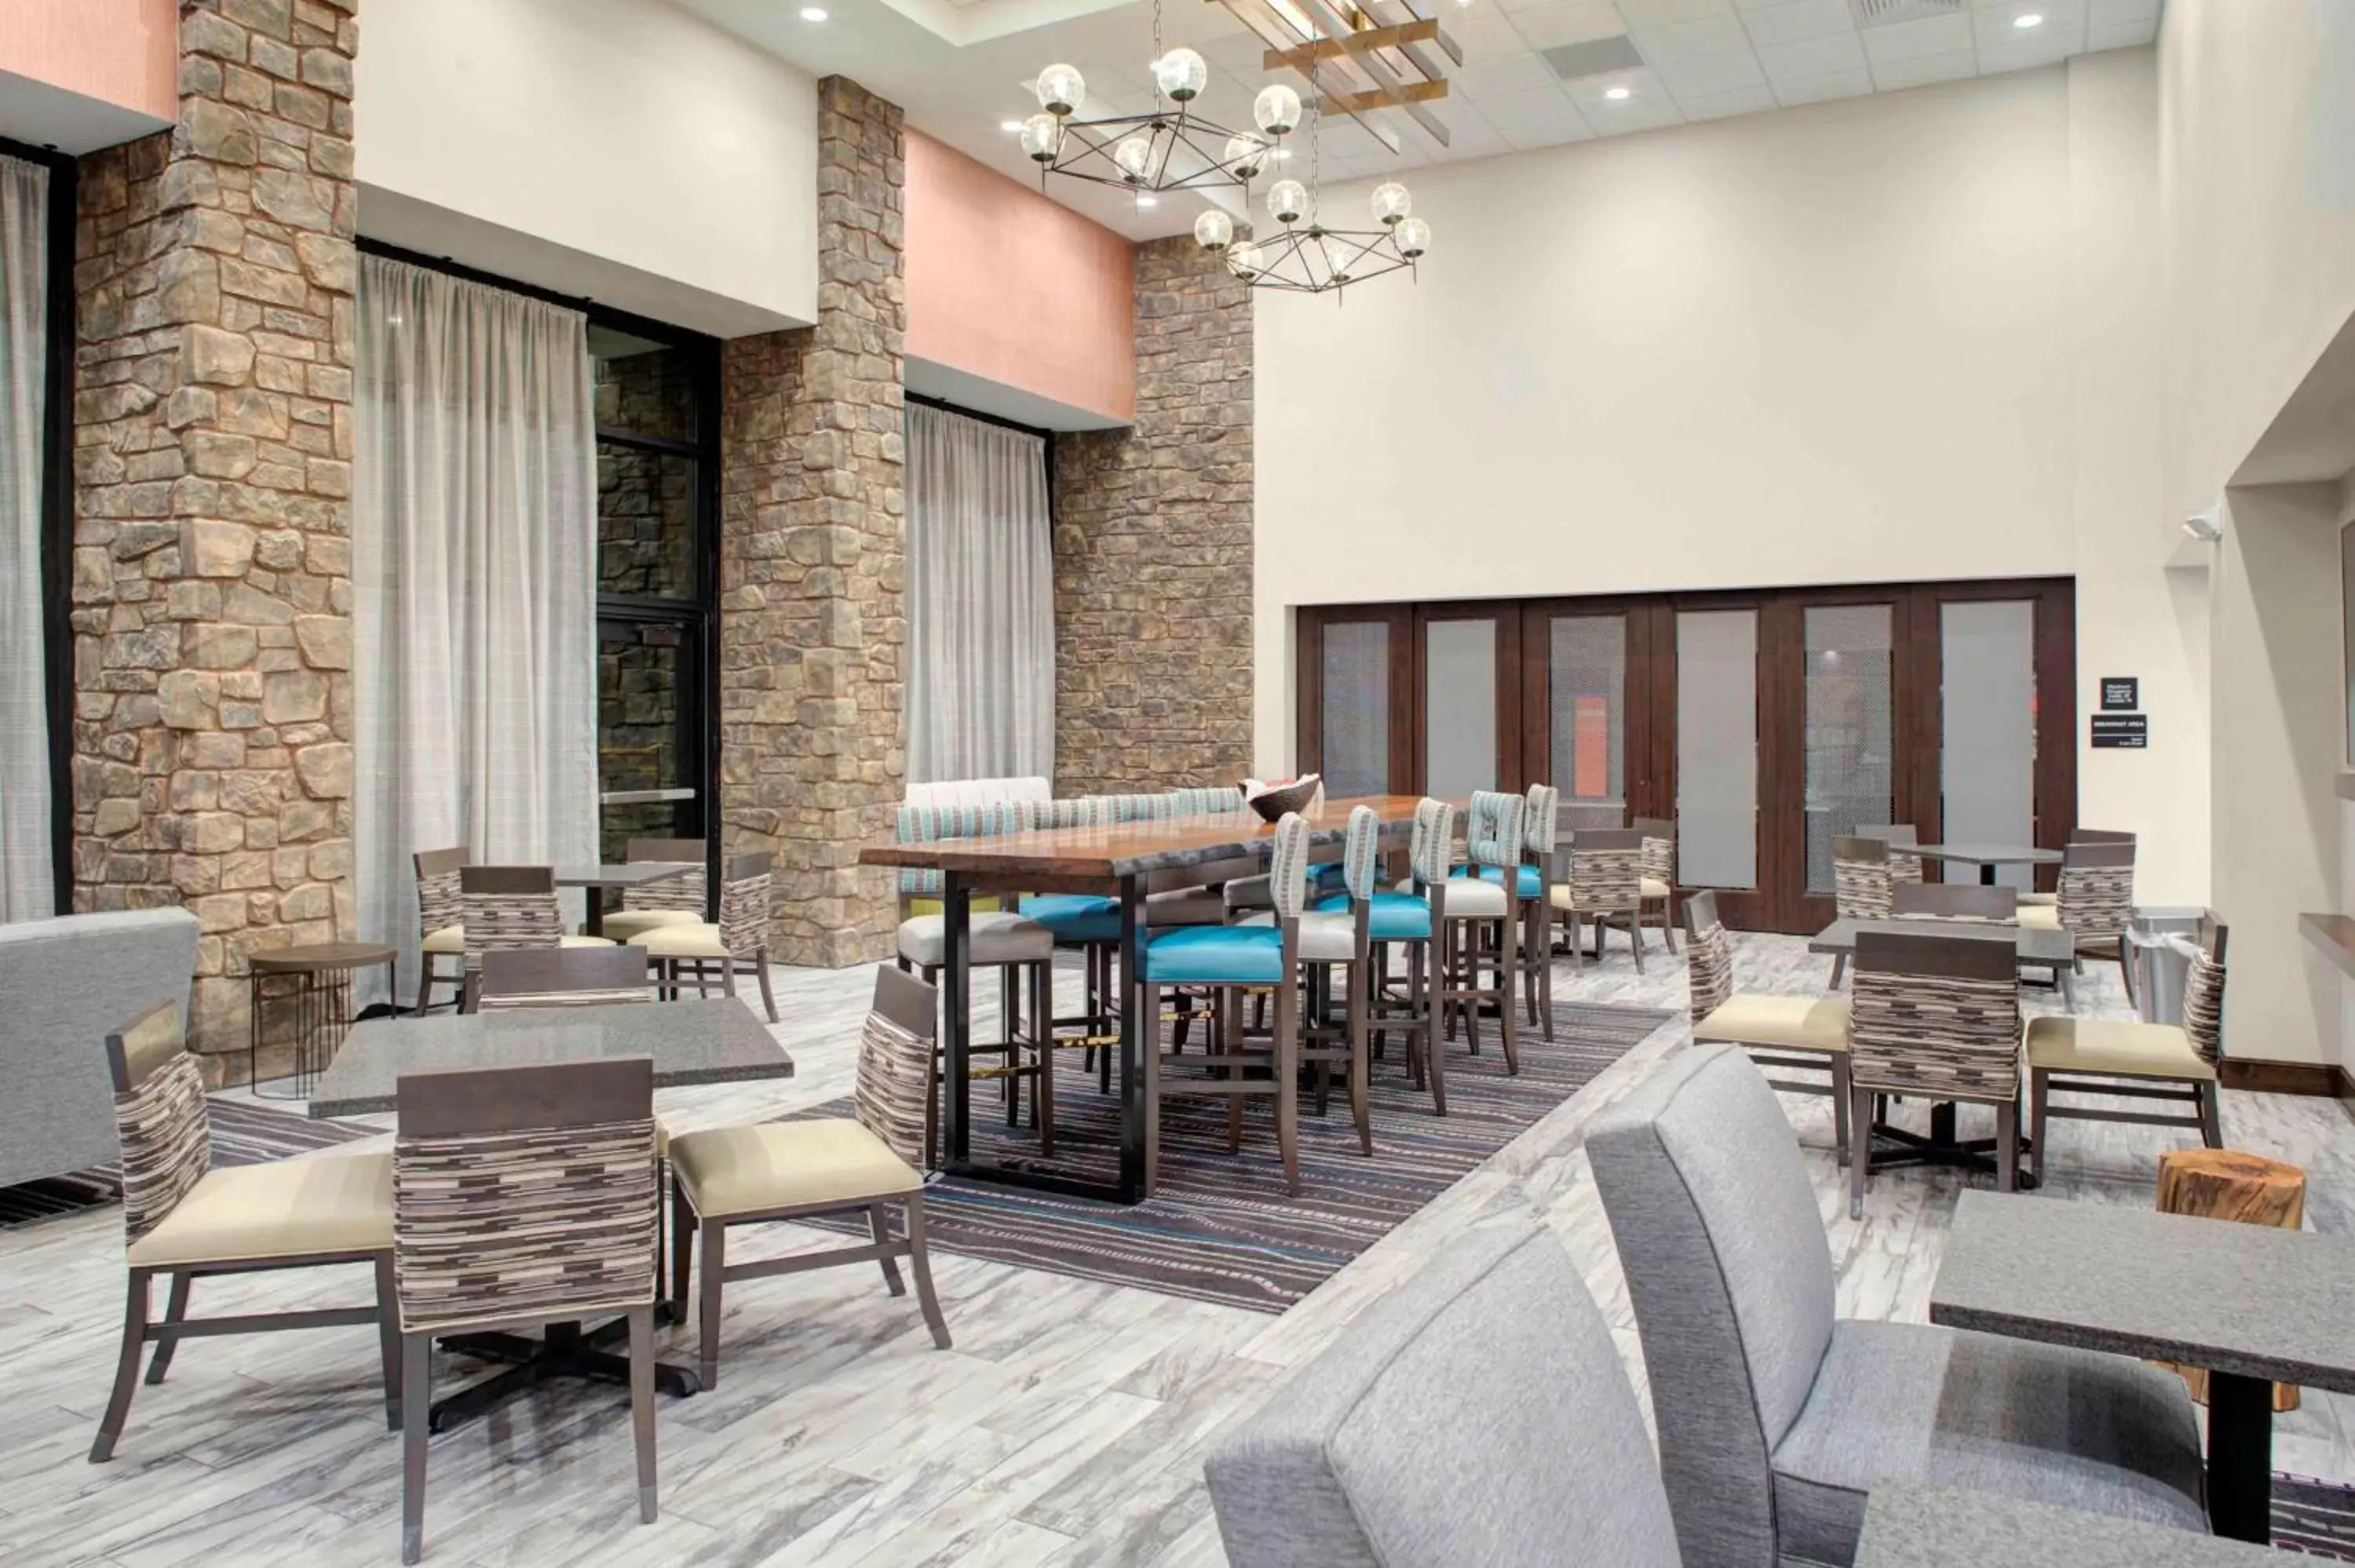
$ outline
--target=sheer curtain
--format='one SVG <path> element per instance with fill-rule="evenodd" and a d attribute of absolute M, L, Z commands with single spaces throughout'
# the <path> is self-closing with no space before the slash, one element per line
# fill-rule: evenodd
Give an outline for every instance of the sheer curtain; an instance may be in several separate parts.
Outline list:
<path fill-rule="evenodd" d="M 54 913 L 49 760 L 44 683 L 47 666 L 42 596 L 42 475 L 47 344 L 47 226 L 48 170 L 39 165 L 0 155 L 0 921 L 45 917 Z"/>
<path fill-rule="evenodd" d="M 585 318 L 578 313 L 399 262 L 363 255 L 357 302 L 357 447 L 354 518 L 356 846 L 360 937 L 400 948 L 403 995 L 414 979 L 418 940 L 412 853 L 463 844 L 483 863 L 543 863 L 592 861 L 598 850 L 594 415 Z"/>
<path fill-rule="evenodd" d="M 906 406 L 909 600 L 908 777 L 911 781 L 1052 775 L 1054 692 L 1053 577 L 1044 441 L 1037 437 L 919 404 Z"/>

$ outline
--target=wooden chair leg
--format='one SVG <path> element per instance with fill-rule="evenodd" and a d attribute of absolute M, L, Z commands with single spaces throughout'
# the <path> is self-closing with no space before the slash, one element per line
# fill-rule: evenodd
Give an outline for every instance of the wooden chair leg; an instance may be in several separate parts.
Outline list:
<path fill-rule="evenodd" d="M 2199 1113 L 2203 1146 L 2212 1149 L 2223 1147 L 2221 1130 L 2220 1095 L 2218 1083 L 2211 1079 L 2199 1086 Z"/>
<path fill-rule="evenodd" d="M 91 1464 L 109 1461 L 123 1425 L 137 1383 L 150 1307 L 150 1270 L 133 1268 L 129 1271 L 124 1324 L 115 1381 L 89 1457 Z"/>
<path fill-rule="evenodd" d="M 404 1564 L 416 1564 L 421 1556 L 426 1482 L 427 1444 L 430 1427 L 432 1336 L 421 1333 L 402 1336 L 403 1470 L 401 1556 Z"/>
<path fill-rule="evenodd" d="M 1350 1051 L 1349 1088 L 1352 1113 L 1359 1131 L 1362 1152 L 1369 1158 L 1373 1152 L 1369 1097 L 1370 1063 L 1369 1033 L 1370 965 L 1360 963 L 1351 968 L 1348 1002 L 1348 1027 Z"/>
<path fill-rule="evenodd" d="M 938 1302 L 930 1268 L 924 1199 L 921 1193 L 911 1193 L 903 1200 L 911 1261 L 919 1305 L 937 1349 L 945 1351 L 952 1348 L 951 1335 Z"/>
<path fill-rule="evenodd" d="M 1865 1190 L 1868 1180 L 1871 1145 L 1870 1097 L 1869 1092 L 1851 1088 L 1851 1120 L 1853 1134 L 1849 1162 L 1849 1212 L 1851 1220 L 1861 1220 Z"/>
<path fill-rule="evenodd" d="M 1834 963 L 1829 981 L 1828 989 L 1836 991 L 1840 988 L 1845 971 L 1848 956 L 1844 953 L 1834 953 Z"/>
<path fill-rule="evenodd" d="M 781 1016 L 774 999 L 769 969 L 769 963 L 764 944 L 754 949 L 753 961 L 759 988 L 767 1019 L 773 1024 L 781 1022 Z"/>
<path fill-rule="evenodd" d="M 683 1187 L 673 1174 L 670 1197 L 671 1221 L 670 1290 L 668 1298 L 676 1313 L 683 1319 L 689 1300 L 693 1245 L 698 1222 Z"/>
<path fill-rule="evenodd" d="M 165 1325 L 177 1324 L 185 1319 L 193 1277 L 188 1271 L 183 1270 L 171 1273 L 165 1310 L 161 1321 Z M 167 1337 L 159 1340 L 150 1359 L 144 1382 L 151 1386 L 164 1383 L 177 1343 L 176 1337 Z"/>
<path fill-rule="evenodd" d="M 879 1202 L 866 1205 L 872 1238 L 877 1247 L 888 1246 L 892 1239 L 886 1205 Z M 894 1260 L 888 1255 L 879 1260 L 890 1294 L 896 1297 L 905 1295 L 905 1287 Z"/>
<path fill-rule="evenodd" d="M 422 1016 L 429 1009 L 431 989 L 433 982 L 433 955 L 421 953 L 420 964 L 420 981 L 413 1015 Z"/>
<path fill-rule="evenodd" d="M 1278 983 L 1274 1003 L 1274 1070 L 1276 1076 L 1276 1134 L 1289 1195 L 1297 1196 L 1301 1192 L 1298 1143 L 1298 1089 L 1299 1060 L 1298 995 L 1295 977 L 1286 976 Z"/>
<path fill-rule="evenodd" d="M 2049 1114 L 2050 1070 L 2031 1068 L 2030 1075 L 2028 1171 L 2032 1184 L 2041 1184 L 2043 1177 L 2044 1160 L 2052 1123 Z"/>
<path fill-rule="evenodd" d="M 1998 1192 L 2010 1192 L 2018 1190 L 2020 1107 L 2016 1099 L 1996 1107 L 1998 1151 L 1997 1165 L 1997 1184 Z"/>
<path fill-rule="evenodd" d="M 633 1308 L 628 1314 L 630 1396 L 641 1522 L 653 1524 L 658 1517 L 654 1378 L 655 1361 L 653 1334 L 653 1307 Z"/>
<path fill-rule="evenodd" d="M 722 1277 L 724 1270 L 725 1228 L 721 1224 L 707 1220 L 699 1225 L 702 1258 L 698 1337 L 698 1380 L 704 1392 L 717 1387 L 722 1311 Z"/>
<path fill-rule="evenodd" d="M 1852 1095 L 1848 1058 L 1843 1054 L 1834 1054 L 1830 1061 L 1835 1121 L 1837 1164 L 1847 1167 L 1851 1160 L 1852 1115 Z"/>
<path fill-rule="evenodd" d="M 1518 921 L 1509 916 L 1497 922 L 1500 943 L 1498 981 L 1500 1024 L 1503 1050 L 1508 1075 L 1517 1075 L 1518 1072 L 1518 1048 L 1519 1022 L 1511 993 L 1511 979 L 1518 969 Z"/>
<path fill-rule="evenodd" d="M 386 1252 L 376 1257 L 374 1268 L 386 1412 L 389 1430 L 402 1429 L 401 1381 L 402 1350 L 399 1324 L 395 1271 L 391 1253 Z"/>
<path fill-rule="evenodd" d="M 1636 971 L 1640 977 L 1644 972 L 1643 945 L 1640 940 L 1640 931 L 1636 917 L 1631 914 L 1628 918 L 1632 949 Z"/>
<path fill-rule="evenodd" d="M 1147 1037 L 1143 1057 L 1145 1134 L 1145 1192 L 1150 1197 L 1156 1190 L 1161 1126 L 1160 1059 L 1156 1035 Z M 1148 982 L 1137 988 L 1135 994 L 1147 1017 L 1153 1016 L 1158 999 L 1158 988 Z"/>
<path fill-rule="evenodd" d="M 1037 1058 L 1038 1075 L 1033 1092 L 1040 1134 L 1042 1157 L 1051 1158 L 1054 1152 L 1057 1058 L 1052 1034 L 1051 968 L 1044 962 L 1029 966 L 1029 1006 L 1028 1034 Z"/>
<path fill-rule="evenodd" d="M 1424 1004 L 1421 1022 L 1424 1065 L 1434 1104 L 1434 1115 L 1444 1117 L 1447 1114 L 1445 1083 L 1445 1051 L 1440 1025 L 1440 978 L 1436 967 L 1439 961 L 1438 930 L 1434 929 L 1433 940 L 1424 943 L 1421 959 L 1421 994 Z"/>

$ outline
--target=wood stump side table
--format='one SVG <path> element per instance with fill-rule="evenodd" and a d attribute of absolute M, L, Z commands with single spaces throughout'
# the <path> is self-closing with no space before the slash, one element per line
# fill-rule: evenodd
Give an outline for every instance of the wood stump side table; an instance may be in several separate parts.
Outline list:
<path fill-rule="evenodd" d="M 392 946 L 367 943 L 337 943 L 270 949 L 250 955 L 249 1084 L 257 1097 L 306 1099 L 353 1022 L 352 980 L 355 970 L 382 965 L 389 970 L 398 957 Z M 259 1059 L 263 1048 L 291 1044 L 294 1061 L 290 1078 L 270 1080 L 291 1086 L 282 1091 L 264 1090 L 259 1073 Z M 272 1028 L 272 1016 L 287 1021 L 283 1030 Z"/>
<path fill-rule="evenodd" d="M 2160 1212 L 2295 1229 L 2301 1228 L 2306 1176 L 2301 1168 L 2241 1151 L 2223 1149 L 2177 1149 L 2160 1155 L 2156 1205 Z M 2207 1371 L 2161 1362 L 2182 1376 L 2195 1403 L 2208 1404 Z M 2278 1413 L 2297 1409 L 2300 1392 L 2296 1385 L 2275 1383 L 2273 1389 L 2273 1409 Z"/>

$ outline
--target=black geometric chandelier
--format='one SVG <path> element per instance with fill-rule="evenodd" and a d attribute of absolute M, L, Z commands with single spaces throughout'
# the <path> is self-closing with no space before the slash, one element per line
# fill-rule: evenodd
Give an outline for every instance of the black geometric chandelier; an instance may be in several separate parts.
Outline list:
<path fill-rule="evenodd" d="M 1206 250 L 1223 253 L 1229 272 L 1250 286 L 1297 293 L 1326 293 L 1402 269 L 1411 270 L 1428 249 L 1432 231 L 1426 220 L 1412 216 L 1411 196 L 1402 184 L 1391 179 L 1376 187 L 1370 198 L 1371 213 L 1383 227 L 1376 230 L 1338 229 L 1323 225 L 1316 212 L 1316 125 L 1310 122 L 1311 176 L 1308 185 L 1295 179 L 1279 180 L 1268 189 L 1265 206 L 1277 227 L 1272 237 L 1236 238 L 1231 216 L 1217 207 L 1201 213 L 1194 224 L 1194 238 Z"/>

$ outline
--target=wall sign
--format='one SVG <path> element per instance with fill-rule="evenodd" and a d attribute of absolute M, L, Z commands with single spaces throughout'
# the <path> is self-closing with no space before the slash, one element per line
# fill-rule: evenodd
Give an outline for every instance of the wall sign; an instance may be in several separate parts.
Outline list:
<path fill-rule="evenodd" d="M 2137 677 L 2103 677 L 2100 682 L 2100 707 L 2106 712 L 2132 712 L 2139 707 Z"/>
<path fill-rule="evenodd" d="M 2094 748 L 2119 748 L 2146 749 L 2148 742 L 2148 715 L 2137 713 L 2119 715 L 2095 715 L 2091 717 L 2091 744 Z"/>

